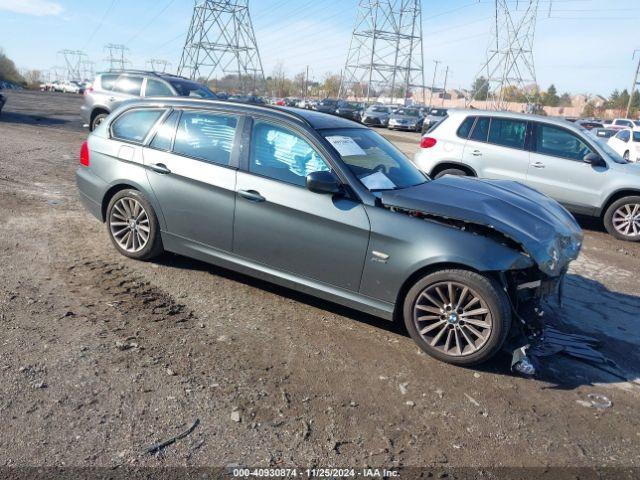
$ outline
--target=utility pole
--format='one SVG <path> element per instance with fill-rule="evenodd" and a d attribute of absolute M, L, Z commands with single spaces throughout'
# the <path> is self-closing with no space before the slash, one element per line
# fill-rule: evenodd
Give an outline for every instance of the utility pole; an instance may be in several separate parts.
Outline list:
<path fill-rule="evenodd" d="M 429 104 L 429 108 L 433 107 L 432 106 L 433 93 L 434 91 L 436 78 L 438 67 L 438 65 L 442 62 L 438 60 L 434 60 L 435 65 L 433 78 L 431 87 L 430 91 Z"/>
<path fill-rule="evenodd" d="M 625 118 L 629 118 L 631 108 L 635 91 L 638 84 L 638 78 L 640 74 L 640 57 L 639 57 L 637 66 L 632 86 L 630 92 L 628 104 L 626 110 Z M 633 54 L 633 59 L 635 59 L 636 55 L 640 50 L 636 49 Z"/>
<path fill-rule="evenodd" d="M 339 97 L 345 98 L 354 93 L 354 86 L 366 85 L 366 100 L 368 104 L 374 93 L 378 94 L 385 93 L 394 98 L 396 86 L 400 83 L 404 85 L 406 97 L 412 87 L 424 87 L 422 24 L 422 0 L 359 0 L 358 10 L 344 69 L 344 76 L 340 86 Z"/>
<path fill-rule="evenodd" d="M 194 80 L 201 78 L 208 80 L 213 76 L 236 76 L 242 93 L 246 93 L 247 81 L 255 77 L 262 85 L 266 85 L 263 67 L 249 11 L 248 0 L 195 0 L 193 13 L 178 69 L 178 74 L 186 76 Z"/>
<path fill-rule="evenodd" d="M 510 87 L 516 88 L 528 96 L 527 87 L 536 84 L 536 77 L 533 50 L 538 10 L 540 0 L 519 0 L 524 4 L 519 9 L 515 5 L 509 6 L 509 0 L 495 0 L 495 15 L 492 22 L 492 36 L 487 53 L 487 59 L 476 78 L 486 75 L 486 83 L 477 89 L 476 93 L 484 91 L 487 86 L 489 91 L 487 104 L 490 108 L 501 110 L 506 108 L 505 91 Z"/>
<path fill-rule="evenodd" d="M 449 71 L 449 66 L 447 65 L 445 73 L 444 82 L 443 93 L 441 106 L 445 107 L 444 106 L 445 99 L 446 97 L 446 93 L 447 83 Z"/>

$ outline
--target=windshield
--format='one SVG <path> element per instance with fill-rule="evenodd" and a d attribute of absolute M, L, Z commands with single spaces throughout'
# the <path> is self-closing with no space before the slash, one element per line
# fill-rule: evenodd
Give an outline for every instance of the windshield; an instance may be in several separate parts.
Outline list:
<path fill-rule="evenodd" d="M 432 116 L 441 117 L 442 117 L 446 116 L 447 112 L 446 110 L 438 109 L 432 109 L 429 114 Z"/>
<path fill-rule="evenodd" d="M 320 132 L 338 152 L 344 162 L 368 190 L 373 192 L 406 188 L 424 183 L 429 179 L 419 171 L 396 147 L 374 131 L 366 129 L 357 128 L 355 129 L 339 129 L 321 130 Z"/>
<path fill-rule="evenodd" d="M 179 95 L 185 97 L 192 97 L 210 99 L 216 99 L 217 97 L 207 88 L 199 84 L 194 82 L 182 81 L 170 81 L 171 85 L 175 88 Z"/>
<path fill-rule="evenodd" d="M 387 107 L 379 106 L 373 106 L 369 108 L 369 111 L 373 112 L 384 113 L 389 113 L 389 109 Z"/>
<path fill-rule="evenodd" d="M 358 103 L 352 102 L 340 102 L 339 107 L 341 108 L 356 109 L 360 108 L 360 105 Z"/>
<path fill-rule="evenodd" d="M 419 111 L 414 109 L 401 109 L 403 108 L 399 109 L 394 113 L 397 115 L 401 115 L 414 117 L 418 117 L 419 115 Z"/>
<path fill-rule="evenodd" d="M 330 100 L 326 99 L 328 100 L 324 100 L 321 102 L 320 103 L 321 106 L 332 106 L 337 104 L 337 101 L 335 100 Z"/>

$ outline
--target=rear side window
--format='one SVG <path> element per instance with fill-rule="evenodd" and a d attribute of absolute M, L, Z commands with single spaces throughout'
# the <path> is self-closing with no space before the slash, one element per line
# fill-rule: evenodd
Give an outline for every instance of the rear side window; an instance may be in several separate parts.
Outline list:
<path fill-rule="evenodd" d="M 134 96 L 140 96 L 143 78 L 141 77 L 134 77 L 125 75 L 121 75 L 116 82 L 114 90 L 117 92 Z"/>
<path fill-rule="evenodd" d="M 180 118 L 173 151 L 178 154 L 196 158 L 222 165 L 229 165 L 233 146 L 238 119 L 232 116 L 216 113 L 192 111 L 184 111 Z"/>
<path fill-rule="evenodd" d="M 151 129 L 166 110 L 156 109 L 137 109 L 125 112 L 114 121 L 111 127 L 112 138 L 115 138 L 136 143 L 142 143 Z"/>
<path fill-rule="evenodd" d="M 174 94 L 168 85 L 161 81 L 149 78 L 148 77 L 146 87 L 145 96 L 154 96 L 161 97 L 170 96 L 174 96 Z"/>
<path fill-rule="evenodd" d="M 462 123 L 458 129 L 457 134 L 460 138 L 467 139 L 473 127 L 475 121 L 477 117 L 471 116 L 465 119 Z"/>
<path fill-rule="evenodd" d="M 488 139 L 489 143 L 506 147 L 519 149 L 523 149 L 525 145 L 525 141 L 527 125 L 526 121 L 522 121 L 502 118 L 492 118 Z"/>
<path fill-rule="evenodd" d="M 620 131 L 616 136 L 616 138 L 622 141 L 627 142 L 629 141 L 630 137 L 630 132 L 627 130 L 622 130 L 624 131 Z"/>
<path fill-rule="evenodd" d="M 537 128 L 536 143 L 536 152 L 542 154 L 550 155 L 567 159 L 581 161 L 587 154 L 592 153 L 592 149 L 581 139 L 573 133 L 555 126 L 538 124 Z"/>
<path fill-rule="evenodd" d="M 111 91 L 113 91 L 115 87 L 115 84 L 118 78 L 118 75 L 102 75 L 101 80 L 101 86 L 102 90 Z"/>
<path fill-rule="evenodd" d="M 486 142 L 487 140 L 489 130 L 490 122 L 491 121 L 490 117 L 478 117 L 474 127 L 470 138 L 477 141 Z"/>
<path fill-rule="evenodd" d="M 150 144 L 150 147 L 161 150 L 170 151 L 178 120 L 180 113 L 179 111 L 173 111 L 159 128 L 153 140 Z"/>

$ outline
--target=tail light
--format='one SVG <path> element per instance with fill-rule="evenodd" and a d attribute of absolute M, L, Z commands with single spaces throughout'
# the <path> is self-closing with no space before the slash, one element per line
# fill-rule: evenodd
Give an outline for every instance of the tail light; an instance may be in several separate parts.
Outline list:
<path fill-rule="evenodd" d="M 431 148 L 435 146 L 437 142 L 436 138 L 430 137 L 424 137 L 421 139 L 420 146 L 422 148 Z"/>
<path fill-rule="evenodd" d="M 86 95 L 93 92 L 93 87 L 91 86 L 87 86 L 84 91 L 85 96 Z"/>
<path fill-rule="evenodd" d="M 90 155 L 89 151 L 88 142 L 84 141 L 81 147 L 80 152 L 80 164 L 87 167 L 90 166 Z"/>

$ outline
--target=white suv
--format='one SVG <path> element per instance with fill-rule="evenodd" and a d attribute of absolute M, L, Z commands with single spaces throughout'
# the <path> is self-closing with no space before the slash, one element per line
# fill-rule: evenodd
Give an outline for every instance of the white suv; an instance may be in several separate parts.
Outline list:
<path fill-rule="evenodd" d="M 431 176 L 437 178 L 447 174 L 473 176 L 483 178 L 516 180 L 552 197 L 574 213 L 601 217 L 608 232 L 617 238 L 629 241 L 640 241 L 640 163 L 629 163 L 604 142 L 584 132 L 569 122 L 533 115 L 472 110 L 449 110 L 447 117 L 422 137 L 419 151 L 415 154 L 415 162 L 420 169 Z"/>

